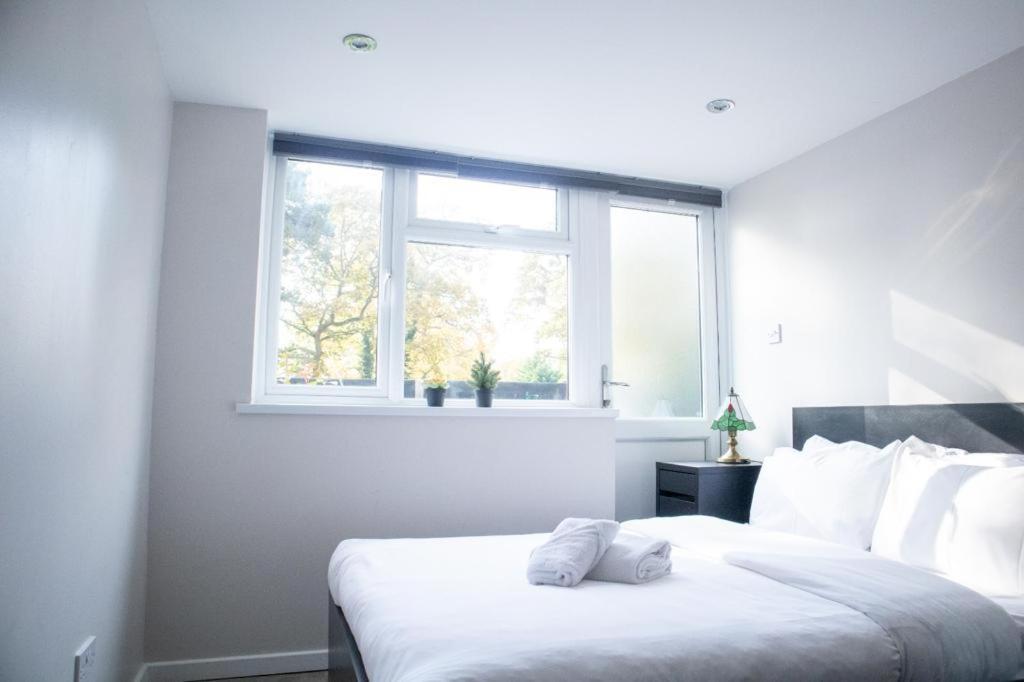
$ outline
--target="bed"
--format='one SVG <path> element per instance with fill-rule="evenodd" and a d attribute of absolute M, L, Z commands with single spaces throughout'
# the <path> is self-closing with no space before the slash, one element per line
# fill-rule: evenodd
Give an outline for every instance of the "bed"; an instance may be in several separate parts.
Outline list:
<path fill-rule="evenodd" d="M 333 556 L 329 576 L 330 680 L 350 679 L 350 667 L 361 682 L 440 680 L 597 680 L 746 679 L 829 680 L 1024 679 L 1024 598 L 990 599 L 919 569 L 831 543 L 695 515 L 624 522 L 623 529 L 671 541 L 674 570 L 670 576 L 642 586 L 585 581 L 573 589 L 531 586 L 524 579 L 527 556 L 547 534 L 458 538 L 346 541 Z M 799 408 L 793 411 L 793 438 L 796 448 L 814 434 L 836 441 L 857 440 L 879 446 L 911 436 L 972 451 L 1024 453 L 1024 406 L 1009 404 Z"/>

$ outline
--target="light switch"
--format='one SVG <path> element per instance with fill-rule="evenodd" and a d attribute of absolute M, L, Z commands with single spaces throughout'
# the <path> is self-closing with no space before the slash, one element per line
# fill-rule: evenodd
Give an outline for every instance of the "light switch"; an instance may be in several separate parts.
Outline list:
<path fill-rule="evenodd" d="M 97 674 L 96 669 L 96 640 L 95 636 L 89 636 L 76 652 L 74 660 L 74 682 L 94 682 Z"/>
<path fill-rule="evenodd" d="M 768 334 L 768 342 L 770 345 L 774 344 L 778 344 L 782 343 L 782 332 L 781 323 L 777 323 L 773 328 L 771 328 Z"/>

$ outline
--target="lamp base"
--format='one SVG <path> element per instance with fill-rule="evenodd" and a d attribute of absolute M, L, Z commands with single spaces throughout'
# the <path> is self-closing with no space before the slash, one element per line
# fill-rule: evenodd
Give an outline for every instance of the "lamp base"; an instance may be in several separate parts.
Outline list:
<path fill-rule="evenodd" d="M 724 464 L 745 464 L 750 462 L 750 459 L 743 457 L 737 453 L 730 453 L 728 452 L 717 458 L 716 462 Z"/>
<path fill-rule="evenodd" d="M 750 463 L 749 459 L 744 457 L 736 450 L 737 440 L 735 431 L 729 431 L 729 450 L 715 461 L 719 463 L 726 464 L 741 464 Z"/>

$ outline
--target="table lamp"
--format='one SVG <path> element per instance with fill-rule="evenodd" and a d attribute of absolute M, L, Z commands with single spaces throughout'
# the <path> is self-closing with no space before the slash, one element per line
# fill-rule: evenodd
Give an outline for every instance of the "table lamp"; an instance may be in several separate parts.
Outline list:
<path fill-rule="evenodd" d="M 736 464 L 749 463 L 749 459 L 743 457 L 736 449 L 737 442 L 736 435 L 737 431 L 754 431 L 756 427 L 742 403 L 738 394 L 731 387 L 728 398 L 721 409 L 718 416 L 711 424 L 711 430 L 726 431 L 729 436 L 729 450 L 716 460 L 720 463 L 727 464 Z"/>

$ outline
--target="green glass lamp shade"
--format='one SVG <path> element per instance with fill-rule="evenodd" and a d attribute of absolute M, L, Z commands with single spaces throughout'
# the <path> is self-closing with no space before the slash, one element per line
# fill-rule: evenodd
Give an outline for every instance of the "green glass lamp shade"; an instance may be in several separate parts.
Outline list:
<path fill-rule="evenodd" d="M 738 395 L 731 388 L 728 398 L 719 415 L 711 424 L 711 429 L 728 432 L 743 431 L 751 431 L 756 429 L 755 423 L 751 420 Z"/>

